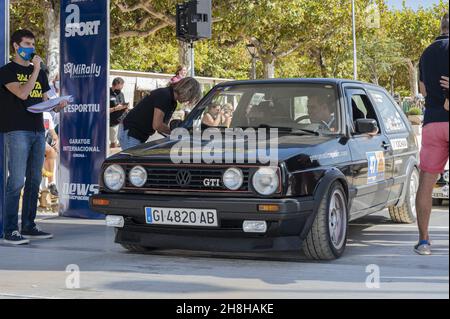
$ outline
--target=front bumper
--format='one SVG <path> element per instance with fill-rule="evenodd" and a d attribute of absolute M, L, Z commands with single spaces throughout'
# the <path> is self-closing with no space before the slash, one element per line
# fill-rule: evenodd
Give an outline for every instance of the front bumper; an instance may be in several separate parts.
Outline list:
<path fill-rule="evenodd" d="M 448 174 L 449 170 L 445 170 L 445 174 L 442 174 L 434 187 L 432 195 L 433 199 L 449 199 L 449 192 L 450 194 L 449 184 L 447 180 L 444 176 L 444 175 Z"/>
<path fill-rule="evenodd" d="M 127 194 L 101 194 L 93 196 L 90 200 L 91 209 L 102 214 L 123 216 L 125 220 L 124 228 L 117 228 L 116 243 L 131 244 L 156 248 L 225 251 L 274 250 L 299 250 L 301 246 L 301 234 L 307 233 L 314 212 L 314 202 L 312 198 L 266 199 L 224 198 L 217 198 L 143 195 Z M 150 206 L 157 207 L 175 207 L 189 209 L 213 209 L 217 210 L 219 226 L 214 228 L 175 226 L 147 225 L 145 219 L 145 208 Z M 263 234 L 245 233 L 242 227 L 245 220 L 266 221 L 268 226 L 267 232 Z M 257 207 L 262 204 L 279 204 L 279 211 L 275 213 L 259 212 Z M 93 204 L 93 199 L 102 199 L 110 201 L 108 206 L 97 206 Z"/>
<path fill-rule="evenodd" d="M 449 193 L 450 193 L 448 184 L 442 185 L 444 184 L 438 184 L 434 187 L 433 192 L 432 196 L 433 198 L 434 199 L 449 199 Z"/>

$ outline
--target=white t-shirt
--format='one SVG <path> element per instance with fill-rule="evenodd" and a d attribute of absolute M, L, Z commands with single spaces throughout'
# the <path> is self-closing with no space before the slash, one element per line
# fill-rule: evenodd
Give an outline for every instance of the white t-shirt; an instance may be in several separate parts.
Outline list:
<path fill-rule="evenodd" d="M 55 125 L 51 114 L 49 112 L 45 112 L 43 113 L 44 121 L 44 125 L 46 133 L 47 133 L 49 129 L 53 130 L 55 129 Z"/>
<path fill-rule="evenodd" d="M 47 95 L 49 99 L 57 98 L 59 95 L 60 94 L 56 93 L 58 88 L 60 87 L 57 87 L 52 83 L 54 82 L 51 82 L 49 83 L 50 91 L 47 92 Z M 59 86 L 59 84 L 57 85 Z"/>

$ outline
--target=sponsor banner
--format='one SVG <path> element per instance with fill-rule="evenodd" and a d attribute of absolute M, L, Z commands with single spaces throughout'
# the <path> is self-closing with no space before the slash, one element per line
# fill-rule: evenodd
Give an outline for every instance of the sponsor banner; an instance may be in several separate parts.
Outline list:
<path fill-rule="evenodd" d="M 9 50 L 9 0 L 0 0 L 0 67 L 8 62 Z M 0 237 L 2 236 L 3 230 L 3 213 L 5 201 L 6 173 L 6 159 L 4 139 L 4 135 L 0 133 Z"/>
<path fill-rule="evenodd" d="M 60 168 L 59 175 L 61 212 L 62 216 L 85 218 L 102 218 L 104 215 L 97 214 L 89 210 L 88 203 L 89 197 L 98 193 L 99 187 L 98 182 L 101 166 L 107 154 L 109 91 L 108 75 L 109 63 L 109 0 L 61 0 L 61 79 L 62 95 L 71 95 L 75 98 L 61 114 L 60 136 Z"/>

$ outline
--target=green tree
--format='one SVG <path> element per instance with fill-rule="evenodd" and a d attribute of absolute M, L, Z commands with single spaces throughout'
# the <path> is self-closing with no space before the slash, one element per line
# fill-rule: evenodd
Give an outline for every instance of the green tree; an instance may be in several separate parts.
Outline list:
<path fill-rule="evenodd" d="M 259 57 L 264 67 L 264 77 L 271 78 L 275 76 L 275 62 L 279 59 L 288 56 L 300 48 L 301 45 L 306 42 L 306 34 L 302 34 L 306 28 L 304 16 L 306 1 L 298 0 L 287 1 L 281 0 L 250 0 L 246 1 L 232 0 L 218 2 L 221 21 L 218 25 L 217 29 L 221 43 L 228 45 L 241 42 L 253 44 L 257 49 Z"/>
<path fill-rule="evenodd" d="M 358 40 L 358 58 L 360 62 L 361 74 L 363 79 L 378 85 L 382 83 L 387 83 L 392 84 L 395 79 L 395 75 L 397 66 L 402 64 L 404 60 L 402 53 L 402 44 L 392 37 L 389 30 L 389 10 L 382 0 L 369 6 L 374 11 L 365 11 L 374 18 L 366 20 L 364 27 L 360 32 Z"/>
<path fill-rule="evenodd" d="M 111 28 L 112 38 L 137 37 L 146 37 L 154 34 L 167 27 L 175 27 L 176 23 L 175 12 L 175 7 L 178 1 L 173 0 L 111 0 Z"/>
<path fill-rule="evenodd" d="M 181 1 L 176 0 L 111 0 L 111 18 L 112 28 L 111 26 L 112 39 L 135 37 L 147 37 L 152 36 L 163 30 L 169 29 L 171 33 L 171 38 L 175 38 L 176 16 L 176 4 Z M 179 40 L 178 44 L 179 64 L 191 65 L 188 44 Z M 214 5 L 219 2 L 218 0 L 213 0 L 213 10 L 217 7 Z"/>
<path fill-rule="evenodd" d="M 308 8 L 305 17 L 306 32 L 308 35 L 307 39 L 302 48 L 302 54 L 309 58 L 315 69 L 316 76 L 325 78 L 331 75 L 335 76 L 337 72 L 337 68 L 343 60 L 350 58 L 349 53 L 352 47 L 352 31 L 351 14 L 351 2 L 344 0 L 327 0 L 323 1 L 312 1 L 307 4 Z M 356 1 L 357 5 L 367 2 L 365 1 Z M 351 65 L 350 67 L 348 74 L 351 74 Z"/>
<path fill-rule="evenodd" d="M 440 21 L 444 13 L 448 11 L 448 3 L 441 0 L 439 4 L 430 9 L 421 8 L 415 11 L 407 7 L 404 2 L 402 10 L 395 10 L 388 12 L 388 31 L 390 36 L 396 41 L 401 44 L 401 50 L 408 73 L 409 79 L 409 83 L 412 96 L 418 95 L 418 67 L 421 55 L 424 51 L 440 33 Z"/>
<path fill-rule="evenodd" d="M 36 44 L 38 52 L 45 52 L 45 31 L 43 15 L 44 10 L 43 7 L 44 0 L 40 1 L 32 2 L 21 0 L 11 0 L 10 3 L 10 27 L 11 33 L 19 29 L 29 29 L 35 34 L 36 38 Z"/>
<path fill-rule="evenodd" d="M 54 77 L 58 73 L 59 67 L 59 34 L 60 0 L 41 0 L 35 1 L 17 0 L 13 0 L 10 7 L 11 23 L 11 30 L 23 29 L 24 28 L 32 30 L 36 37 L 37 52 L 45 59 L 50 72 L 50 77 Z"/>
<path fill-rule="evenodd" d="M 243 79 L 248 77 L 251 61 L 245 45 L 252 43 L 257 46 L 259 54 L 258 73 L 267 77 L 329 77 L 352 78 L 352 66 L 351 2 L 347 0 L 247 0 L 213 0 L 213 39 L 196 43 L 196 74 L 203 76 Z M 400 10 L 391 10 L 385 4 L 385 0 L 376 0 L 379 10 L 380 27 L 369 27 L 368 23 L 373 19 L 368 11 L 375 0 L 356 0 L 356 9 L 360 79 L 377 83 L 403 93 L 415 95 L 417 91 L 417 67 L 421 54 L 439 33 L 439 22 L 443 12 L 448 11 L 448 0 L 427 9 L 411 10 L 405 6 Z M 133 70 L 172 73 L 180 62 L 188 62 L 186 46 L 175 39 L 175 6 L 180 0 L 111 0 L 111 64 L 113 68 Z M 59 0 L 11 0 L 11 30 L 28 27 L 36 34 L 38 53 L 44 57 L 52 70 L 58 70 L 59 44 Z"/>

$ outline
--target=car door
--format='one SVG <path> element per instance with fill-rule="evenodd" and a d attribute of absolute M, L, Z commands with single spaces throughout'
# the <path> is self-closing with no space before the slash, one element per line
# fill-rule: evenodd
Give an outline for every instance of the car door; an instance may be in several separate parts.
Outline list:
<path fill-rule="evenodd" d="M 410 159 L 417 157 L 418 147 L 414 133 L 408 129 L 407 121 L 406 117 L 387 92 L 380 88 L 370 86 L 367 90 L 372 100 L 381 119 L 383 128 L 390 142 L 393 152 L 394 160 L 393 183 L 389 198 L 389 202 L 396 202 L 401 195 L 403 186 L 410 176 L 406 176 Z"/>
<path fill-rule="evenodd" d="M 356 193 L 351 210 L 351 214 L 366 212 L 370 208 L 381 208 L 388 200 L 392 183 L 393 155 L 391 146 L 389 140 L 380 126 L 380 122 L 369 97 L 363 88 L 356 88 L 346 87 L 345 92 L 347 104 L 348 117 L 351 121 L 350 125 L 351 137 L 349 141 L 349 146 L 352 158 L 353 166 L 352 170 L 353 178 L 353 186 Z M 360 134 L 356 132 L 354 122 L 359 118 L 369 118 L 377 120 L 380 130 L 376 135 Z"/>

